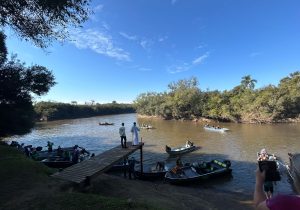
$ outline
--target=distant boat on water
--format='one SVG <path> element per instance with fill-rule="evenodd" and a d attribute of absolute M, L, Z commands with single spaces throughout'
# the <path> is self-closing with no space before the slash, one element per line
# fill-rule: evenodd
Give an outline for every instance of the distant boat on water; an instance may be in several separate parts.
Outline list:
<path fill-rule="evenodd" d="M 114 125 L 114 123 L 104 122 L 99 122 L 99 125 L 102 125 L 100 126 L 105 125 L 103 126 L 110 125 Z"/>
<path fill-rule="evenodd" d="M 227 128 L 222 128 L 218 126 L 214 126 L 206 125 L 205 124 L 204 129 L 211 131 L 224 132 L 229 131 L 229 129 Z"/>

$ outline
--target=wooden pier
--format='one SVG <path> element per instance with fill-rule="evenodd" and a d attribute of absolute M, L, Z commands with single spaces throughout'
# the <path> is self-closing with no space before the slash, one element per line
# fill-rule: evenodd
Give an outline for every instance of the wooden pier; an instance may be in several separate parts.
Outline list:
<path fill-rule="evenodd" d="M 93 178 L 106 171 L 112 166 L 117 163 L 124 158 L 128 157 L 131 154 L 140 149 L 141 162 L 141 166 L 143 161 L 143 151 L 142 151 L 144 143 L 140 143 L 139 145 L 135 146 L 131 146 L 132 144 L 131 142 L 127 142 L 128 148 L 122 148 L 121 145 L 117 146 L 98 155 L 88 160 L 83 161 L 78 163 L 52 175 L 52 177 L 73 182 L 79 184 L 89 181 Z M 141 171 L 142 173 L 143 167 L 141 167 Z"/>

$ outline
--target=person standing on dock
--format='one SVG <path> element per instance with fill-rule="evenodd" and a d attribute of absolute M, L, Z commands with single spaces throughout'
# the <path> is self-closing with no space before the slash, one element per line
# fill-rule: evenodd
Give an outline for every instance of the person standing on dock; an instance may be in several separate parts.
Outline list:
<path fill-rule="evenodd" d="M 132 128 L 131 127 L 131 132 L 133 136 L 133 140 L 132 145 L 134 146 L 139 144 L 138 133 L 140 130 L 136 125 L 136 122 L 134 122 Z"/>
<path fill-rule="evenodd" d="M 121 144 L 122 148 L 127 148 L 126 144 L 127 138 L 126 140 L 126 135 L 125 130 L 124 123 L 120 124 L 123 125 L 119 128 L 119 132 L 121 140 Z"/>

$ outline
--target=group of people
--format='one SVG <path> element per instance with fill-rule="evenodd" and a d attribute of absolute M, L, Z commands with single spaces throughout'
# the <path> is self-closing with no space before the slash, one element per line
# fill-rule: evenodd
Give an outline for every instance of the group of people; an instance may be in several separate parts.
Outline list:
<path fill-rule="evenodd" d="M 133 138 L 132 145 L 134 146 L 139 145 L 139 137 L 138 132 L 141 130 L 136 126 L 136 122 L 134 122 L 132 127 L 131 130 L 130 130 L 133 136 Z M 122 123 L 120 129 L 119 127 L 119 132 L 121 140 L 121 147 L 123 148 L 127 148 L 127 141 L 124 123 Z"/>

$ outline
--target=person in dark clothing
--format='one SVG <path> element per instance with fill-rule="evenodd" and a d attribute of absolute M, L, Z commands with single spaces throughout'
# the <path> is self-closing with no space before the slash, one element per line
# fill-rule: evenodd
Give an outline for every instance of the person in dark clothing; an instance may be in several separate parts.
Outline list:
<path fill-rule="evenodd" d="M 134 157 L 131 157 L 128 161 L 128 165 L 129 179 L 132 179 L 132 175 L 134 179 L 136 178 L 134 168 L 135 170 L 135 163 L 138 163 L 137 159 L 136 161 Z"/>
<path fill-rule="evenodd" d="M 79 158 L 79 152 L 78 145 L 75 145 L 74 148 L 72 158 L 72 162 L 76 164 L 77 162 L 78 164 Z"/>
<path fill-rule="evenodd" d="M 47 141 L 48 152 L 52 152 L 53 148 L 53 143 L 49 141 Z"/>

